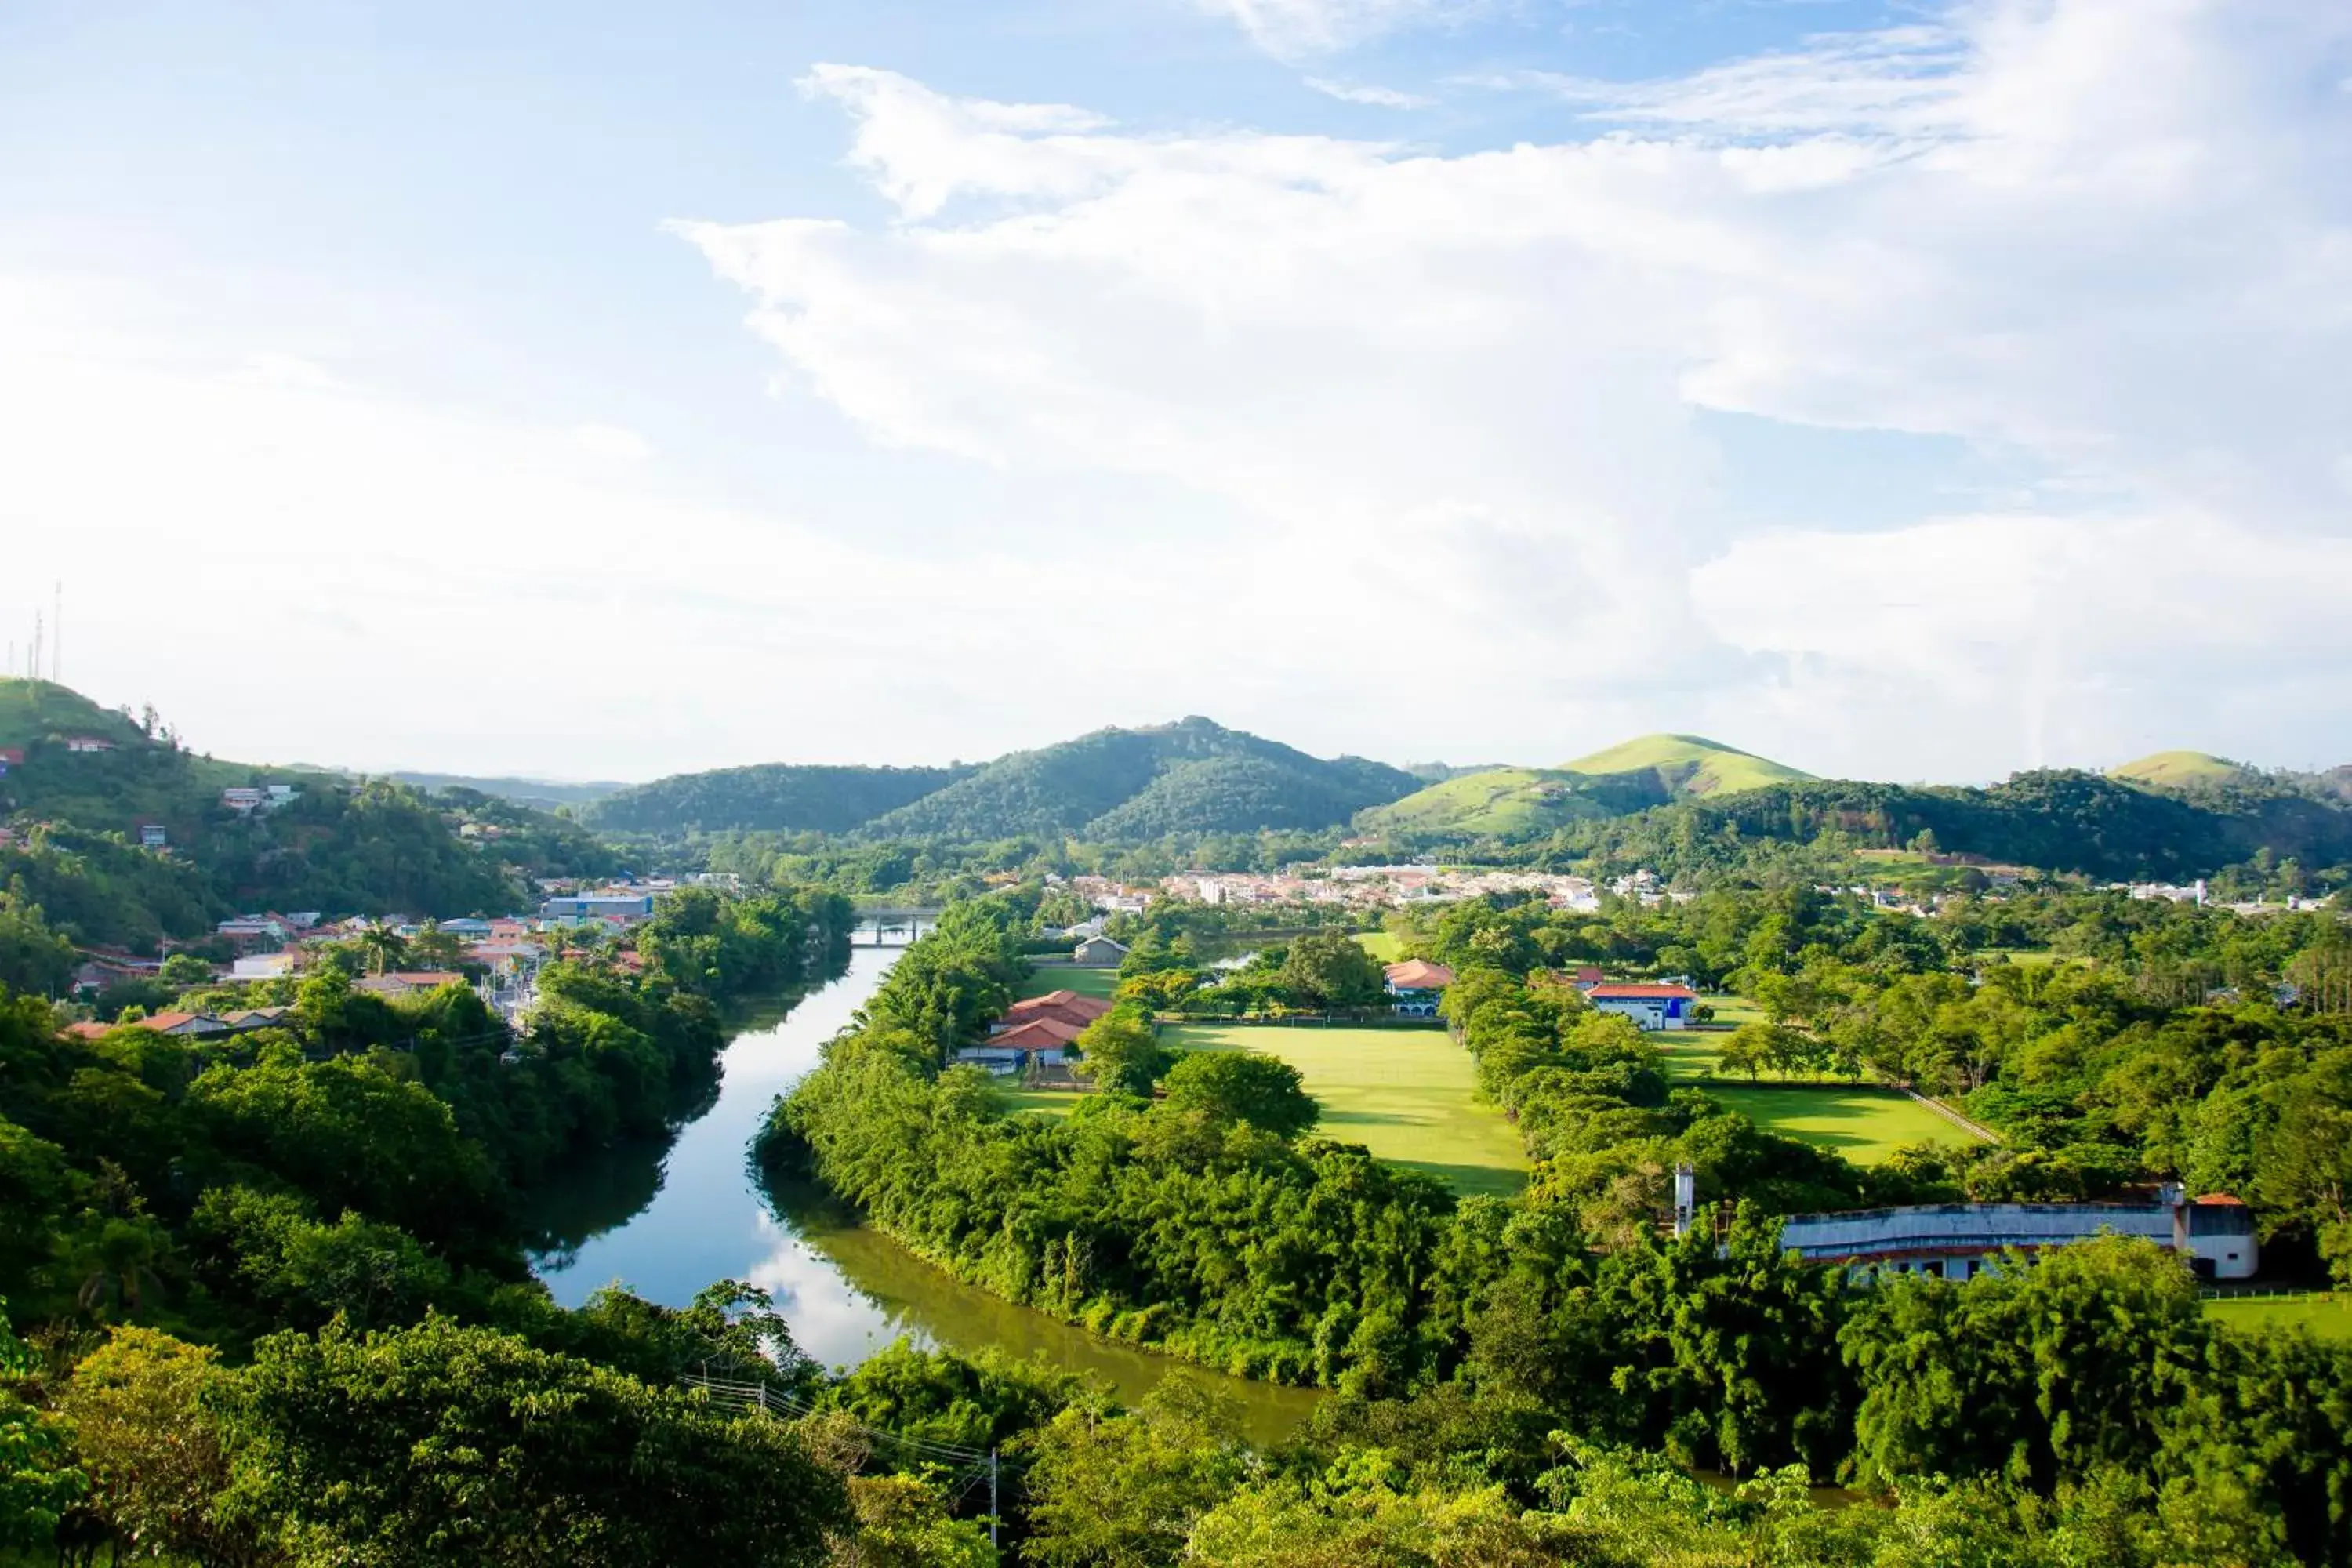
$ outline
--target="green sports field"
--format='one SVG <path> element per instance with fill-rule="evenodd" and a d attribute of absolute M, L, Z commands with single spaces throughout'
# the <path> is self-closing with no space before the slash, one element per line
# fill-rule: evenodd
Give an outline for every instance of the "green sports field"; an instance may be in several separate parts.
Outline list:
<path fill-rule="evenodd" d="M 1896 1090 L 1870 1087 L 1761 1086 L 1746 1088 L 1710 1083 L 1705 1092 L 1727 1109 L 1748 1114 L 1759 1126 L 1834 1151 L 1861 1165 L 1881 1162 L 1900 1146 L 1926 1142 L 1957 1145 L 1969 1142 L 1971 1135 Z"/>
<path fill-rule="evenodd" d="M 1403 957 L 1402 939 L 1391 931 L 1359 933 L 1356 939 L 1376 961 L 1384 963 L 1399 962 Z"/>
<path fill-rule="evenodd" d="M 2340 1294 L 2315 1294 L 2291 1297 L 2242 1296 L 2209 1299 L 2203 1303 L 2209 1315 L 2231 1328 L 2252 1329 L 2277 1326 L 2300 1326 L 2325 1339 L 2352 1339 L 2352 1297 Z"/>
<path fill-rule="evenodd" d="M 1528 1168 L 1517 1131 L 1498 1111 L 1475 1100 L 1472 1058 L 1442 1030 L 1188 1025 L 1165 1031 L 1162 1039 L 1172 1047 L 1189 1049 L 1252 1049 L 1280 1058 L 1297 1068 L 1324 1112 L 1318 1132 L 1337 1140 L 1362 1144 L 1381 1158 L 1436 1174 L 1463 1194 L 1511 1194 L 1522 1186 Z"/>
<path fill-rule="evenodd" d="M 1114 993 L 1118 978 L 1116 969 L 1105 967 L 1086 967 L 1065 964 L 1036 964 L 1031 976 L 1022 984 L 1017 1000 L 1045 994 L 1059 989 L 1067 989 L 1085 995 L 1110 998 Z"/>

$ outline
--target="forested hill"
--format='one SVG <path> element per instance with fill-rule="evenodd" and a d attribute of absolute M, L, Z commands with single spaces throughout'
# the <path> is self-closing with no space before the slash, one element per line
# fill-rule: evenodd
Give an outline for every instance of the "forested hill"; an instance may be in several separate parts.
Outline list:
<path fill-rule="evenodd" d="M 972 766 L 908 767 L 779 764 L 748 766 L 675 775 L 620 790 L 591 805 L 583 815 L 593 826 L 605 831 L 675 836 L 696 831 L 845 832 L 958 782 L 976 771 Z"/>
<path fill-rule="evenodd" d="M 226 762 L 194 753 L 151 716 L 133 721 L 48 681 L 0 680 L 0 746 L 17 753 L 0 773 L 0 820 L 15 839 L 0 848 L 0 917 L 23 905 L 38 906 L 49 928 L 73 942 L 151 949 L 160 936 L 190 937 L 238 909 L 317 910 L 331 915 L 395 912 L 440 917 L 508 911 L 527 900 L 530 876 L 605 876 L 622 865 L 613 851 L 572 822 L 469 789 L 427 795 L 388 780 L 355 780 L 336 773 Z M 291 785 L 290 800 L 242 813 L 224 802 L 223 790 L 268 784 Z M 142 829 L 160 831 L 161 845 L 142 845 Z M 74 741 L 102 741 L 107 749 L 77 749 Z"/>
<path fill-rule="evenodd" d="M 1930 834 L 1937 849 L 2014 864 L 2111 879 L 2187 879 L 2252 859 L 2260 852 L 2314 869 L 2352 863 L 2352 811 L 2283 789 L 2207 798 L 2134 785 L 2088 772 L 2053 770 L 2021 773 L 1992 788 L 1927 787 L 1830 781 L 1776 785 L 1713 799 L 1692 800 L 1609 821 L 1573 825 L 1555 836 L 1561 855 L 1596 857 L 1605 864 L 1646 865 L 1669 876 L 1729 868 L 1756 840 L 1809 843 L 1835 833 L 1862 847 L 1901 847 Z"/>
<path fill-rule="evenodd" d="M 1395 799 L 1417 788 L 1422 781 L 1401 769 L 1359 758 L 1318 759 L 1285 745 L 1192 716 L 1174 724 L 1136 729 L 1106 729 L 1067 742 L 1000 758 L 957 783 L 873 820 L 865 830 L 877 836 L 985 839 L 1022 835 L 1076 833 L 1093 838 L 1129 839 L 1186 832 L 1213 833 L 1325 828 L 1343 824 L 1365 807 Z"/>

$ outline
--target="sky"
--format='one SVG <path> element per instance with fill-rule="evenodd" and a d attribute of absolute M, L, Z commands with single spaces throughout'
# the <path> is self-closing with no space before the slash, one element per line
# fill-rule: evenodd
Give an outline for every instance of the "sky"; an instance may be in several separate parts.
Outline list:
<path fill-rule="evenodd" d="M 2277 766 L 2352 761 L 2352 11 L 2326 0 L 677 0 L 672 5 L 16 0 L 0 8 L 0 637 L 23 671 L 34 617 L 63 586 L 62 679 L 109 705 L 153 703 L 198 750 L 250 760 L 628 780 L 755 761 L 941 763 L 1198 712 L 1324 754 L 1551 764 L 1646 731 L 1694 731 L 1827 775 L 1965 782 L 2188 746 Z"/>

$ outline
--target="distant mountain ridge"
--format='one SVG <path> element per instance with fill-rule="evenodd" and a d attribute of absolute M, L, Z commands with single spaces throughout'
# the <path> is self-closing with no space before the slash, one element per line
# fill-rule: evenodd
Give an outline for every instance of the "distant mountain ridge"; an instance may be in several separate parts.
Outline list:
<path fill-rule="evenodd" d="M 1350 756 L 1327 760 L 1195 716 L 1167 725 L 1133 729 L 1108 728 L 1060 744 L 1001 757 L 938 793 L 887 814 L 864 826 L 872 835 L 976 838 L 1065 834 L 1109 838 L 1155 837 L 1172 833 L 1233 833 L 1273 829 L 1319 829 L 1340 826 L 1367 806 L 1393 800 L 1421 783 L 1402 769 Z"/>
<path fill-rule="evenodd" d="M 730 831 L 853 833 L 870 837 L 936 837 L 969 840 L 1068 835 L 1129 841 L 1185 834 L 1328 829 L 1347 824 L 1358 812 L 1415 790 L 1422 781 L 1402 769 L 1356 757 L 1325 759 L 1195 716 L 1165 725 L 1103 730 L 1051 746 L 1011 753 L 983 764 L 895 768 L 772 764 L 679 775 L 620 792 L 586 809 L 586 820 L 603 830 L 665 835 Z"/>
<path fill-rule="evenodd" d="M 566 781 L 509 776 L 481 776 L 403 770 L 384 775 L 430 793 L 466 790 L 507 800 L 549 813 L 565 805 L 576 809 L 633 787 L 618 781 Z"/>
<path fill-rule="evenodd" d="M 882 815 L 945 788 L 976 771 L 971 766 L 904 767 L 772 763 L 675 775 L 620 790 L 591 805 L 583 815 L 593 826 L 608 831 L 672 835 L 696 831 L 742 831 L 846 833 Z"/>

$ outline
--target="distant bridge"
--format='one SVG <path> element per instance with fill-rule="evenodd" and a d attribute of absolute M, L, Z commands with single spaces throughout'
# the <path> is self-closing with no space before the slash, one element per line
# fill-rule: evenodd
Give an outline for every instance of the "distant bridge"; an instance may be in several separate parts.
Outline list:
<path fill-rule="evenodd" d="M 936 925 L 940 910 L 936 908 L 864 908 L 857 910 L 850 939 L 854 946 L 906 947 Z"/>

